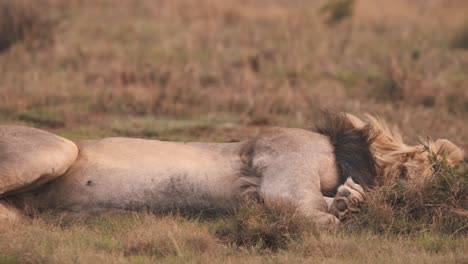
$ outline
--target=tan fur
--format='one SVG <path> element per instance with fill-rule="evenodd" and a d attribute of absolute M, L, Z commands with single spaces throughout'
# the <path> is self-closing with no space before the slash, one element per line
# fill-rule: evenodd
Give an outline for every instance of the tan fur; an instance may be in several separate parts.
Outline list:
<path fill-rule="evenodd" d="M 446 139 L 438 139 L 437 141 L 431 142 L 429 146 L 431 150 L 435 153 L 440 157 L 441 157 L 445 156 L 448 162 L 453 165 L 457 164 L 463 160 L 464 159 L 464 155 L 463 151 L 454 144 L 448 140 Z"/>
<path fill-rule="evenodd" d="M 430 153 L 425 151 L 424 144 L 413 146 L 409 146 L 404 142 L 401 134 L 397 128 L 390 128 L 385 121 L 369 115 L 366 116 L 367 121 L 372 127 L 376 136 L 371 146 L 371 150 L 376 162 L 378 171 L 378 179 L 383 183 L 393 181 L 398 178 L 404 178 L 416 185 L 431 177 L 434 172 L 429 157 Z M 450 141 L 445 139 L 440 139 L 425 143 L 429 148 L 430 152 L 436 153 L 440 159 L 445 155 L 449 164 L 454 165 L 462 161 L 464 156 L 463 151 Z"/>

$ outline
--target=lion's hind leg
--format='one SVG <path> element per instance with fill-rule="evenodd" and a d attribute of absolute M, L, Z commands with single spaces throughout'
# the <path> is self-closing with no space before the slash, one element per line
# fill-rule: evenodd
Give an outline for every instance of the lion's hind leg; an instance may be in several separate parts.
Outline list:
<path fill-rule="evenodd" d="M 25 192 L 36 188 L 64 174 L 67 169 L 71 166 L 76 159 L 78 154 L 78 148 L 74 143 L 66 139 L 38 129 L 19 126 L 0 126 L 0 198 L 6 197 Z"/>
<path fill-rule="evenodd" d="M 349 216 L 349 214 L 359 212 L 362 204 L 366 198 L 364 190 L 362 186 L 354 182 L 350 176 L 344 184 L 338 187 L 337 194 L 329 204 L 329 212 L 334 215 L 341 220 L 342 220 Z"/>

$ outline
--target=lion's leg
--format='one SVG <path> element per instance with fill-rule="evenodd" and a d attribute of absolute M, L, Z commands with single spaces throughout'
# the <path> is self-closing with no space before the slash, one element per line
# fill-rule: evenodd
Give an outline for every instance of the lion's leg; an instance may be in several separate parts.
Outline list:
<path fill-rule="evenodd" d="M 315 134 L 303 134 L 302 130 L 280 130 L 272 134 L 271 138 L 267 137 L 262 138 L 252 144 L 251 151 L 248 151 L 251 160 L 246 163 L 250 168 L 248 169 L 261 174 L 259 193 L 264 200 L 274 201 L 277 200 L 290 202 L 296 206 L 298 211 L 304 215 L 312 219 L 318 226 L 333 229 L 339 225 L 339 219 L 329 212 L 327 204 L 321 190 L 321 180 L 320 175 L 329 171 L 333 172 L 336 164 L 328 161 L 332 160 L 332 151 L 329 156 L 327 151 L 323 153 L 319 151 L 321 143 L 328 150 L 329 144 L 328 140 Z"/>
<path fill-rule="evenodd" d="M 64 174 L 76 159 L 78 154 L 78 148 L 74 143 L 66 139 L 41 130 L 27 127 L 17 126 L 0 126 L 0 198 L 9 196 L 28 191 L 36 188 Z"/>
<path fill-rule="evenodd" d="M 355 183 L 351 178 L 348 178 L 344 184 L 338 187 L 337 193 L 335 197 L 328 201 L 329 205 L 329 212 L 336 216 L 341 220 L 346 218 L 349 214 L 359 212 L 360 208 L 366 197 L 364 190 L 360 185 Z"/>
<path fill-rule="evenodd" d="M 335 229 L 339 224 L 339 219 L 329 212 L 326 200 L 321 191 L 320 182 L 318 173 L 310 173 L 314 169 L 307 167 L 309 164 L 302 162 L 297 162 L 293 159 L 290 159 L 285 162 L 272 162 L 270 166 L 266 167 L 263 173 L 263 177 L 260 194 L 266 200 L 271 200 L 290 201 L 296 206 L 299 212 L 312 219 L 318 226 L 330 229 Z M 284 155 L 281 159 L 288 159 Z M 289 166 L 284 166 L 285 163 Z M 306 168 L 300 168 L 304 166 Z"/>
<path fill-rule="evenodd" d="M 321 192 L 320 189 L 319 181 L 313 182 L 306 182 L 296 181 L 290 178 L 301 178 L 303 177 L 300 175 L 289 175 L 290 181 L 282 181 L 278 182 L 273 178 L 279 178 L 285 174 L 278 171 L 280 173 L 266 173 L 261 185 L 261 189 L 260 193 L 263 199 L 269 201 L 274 201 L 276 200 L 290 202 L 296 207 L 298 211 L 307 217 L 311 218 L 319 227 L 330 229 L 335 229 L 340 223 L 339 219 L 329 212 L 328 209 L 327 202 Z M 314 176 L 306 175 L 303 178 L 309 177 L 313 178 Z"/>

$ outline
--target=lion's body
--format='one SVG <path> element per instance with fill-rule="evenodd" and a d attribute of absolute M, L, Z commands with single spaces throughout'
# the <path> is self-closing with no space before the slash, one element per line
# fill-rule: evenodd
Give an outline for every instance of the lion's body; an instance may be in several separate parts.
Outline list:
<path fill-rule="evenodd" d="M 262 201 L 278 201 L 292 203 L 302 214 L 312 217 L 319 225 L 334 226 L 350 212 L 356 211 L 365 198 L 364 188 L 372 186 L 375 177 L 381 175 L 386 178 L 405 177 L 414 182 L 428 174 L 431 169 L 426 153 L 421 152 L 421 146 L 411 147 L 404 144 L 398 134 L 391 134 L 386 127 L 373 119 L 367 124 L 353 116 L 328 114 L 316 131 L 290 128 L 272 128 L 254 139 L 235 143 L 168 142 L 155 140 L 124 138 L 107 138 L 100 140 L 87 140 L 71 141 L 38 129 L 16 126 L 0 126 L 0 219 L 7 217 L 17 217 L 18 211 L 37 210 L 63 210 L 76 212 L 115 209 L 158 212 L 181 211 L 196 213 L 204 211 L 228 211 L 238 207 L 245 198 L 256 198 Z M 447 140 L 437 140 L 430 145 L 432 151 L 450 158 L 453 165 L 463 159 L 463 151 Z"/>
<path fill-rule="evenodd" d="M 152 140 L 121 138 L 107 138 L 102 140 L 90 141 L 76 141 L 79 151 L 77 159 L 63 176 L 44 187 L 40 192 L 28 194 L 29 201 L 34 207 L 47 209 L 54 208 L 76 211 L 115 208 L 138 210 L 146 208 L 157 211 L 179 208 L 200 208 L 221 207 L 220 203 L 231 200 L 234 195 L 234 185 L 236 178 L 236 174 L 240 169 L 240 162 L 233 151 L 229 151 L 222 153 L 215 150 L 209 150 L 187 144 Z M 230 150 L 237 146 L 227 146 Z"/>
<path fill-rule="evenodd" d="M 33 141 L 36 149 L 27 149 L 29 155 L 38 157 L 36 162 L 42 162 L 44 171 L 56 171 L 58 167 L 67 167 L 65 172 L 62 168 L 60 175 L 46 176 L 39 187 L 34 179 L 42 177 L 30 172 L 31 181 L 6 191 L 8 199 L 14 201 L 22 208 L 30 207 L 40 210 L 55 209 L 73 211 L 116 209 L 162 211 L 187 210 L 196 212 L 206 210 L 228 210 L 237 206 L 243 193 L 256 193 L 269 200 L 281 199 L 291 201 L 297 205 L 299 210 L 305 214 L 324 219 L 318 221 L 326 223 L 336 221 L 332 215 L 327 213 L 327 206 L 320 190 L 338 188 L 338 181 L 332 146 L 326 136 L 300 129 L 275 128 L 254 140 L 235 143 L 187 143 L 125 138 L 108 138 L 100 140 L 87 140 L 71 142 L 50 134 L 49 140 L 42 140 L 45 132 L 25 127 L 3 126 L 1 131 L 8 131 L 12 133 L 2 133 L 4 137 L 21 130 L 22 140 L 17 142 L 15 148 L 20 150 L 23 144 L 28 145 Z M 67 162 L 56 161 L 51 163 L 47 158 L 55 151 L 45 152 L 51 140 L 60 146 L 61 155 Z M 13 171 L 19 171 L 24 176 L 29 164 L 25 163 L 3 164 L 10 167 L 16 166 Z M 0 182 L 17 178 L 16 173 L 0 175 Z M 71 143 L 78 148 L 78 154 L 67 150 Z M 3 145 L 8 145 L 8 139 L 4 138 Z M 14 155 L 23 155 L 18 150 Z"/>

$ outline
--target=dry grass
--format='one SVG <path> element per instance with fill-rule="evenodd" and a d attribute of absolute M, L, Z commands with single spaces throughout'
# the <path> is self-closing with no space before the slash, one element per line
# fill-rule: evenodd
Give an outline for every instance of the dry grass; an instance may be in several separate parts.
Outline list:
<path fill-rule="evenodd" d="M 197 223 L 180 220 L 178 226 L 173 223 L 179 219 L 165 218 L 159 220 L 157 225 L 154 224 L 154 219 L 148 218 L 141 225 L 131 230 L 128 234 L 128 238 L 124 242 L 123 251 L 125 256 L 138 255 L 143 255 L 162 258 L 161 257 L 175 256 L 182 257 L 193 254 L 198 254 L 213 251 L 222 250 L 222 246 L 214 236 L 208 232 L 208 228 Z"/>
<path fill-rule="evenodd" d="M 314 234 L 305 232 L 300 240 L 289 240 L 288 249 L 275 251 L 254 246 L 233 247 L 218 240 L 214 231 L 219 224 L 216 220 L 190 220 L 175 216 L 162 217 L 141 213 L 115 212 L 111 214 L 81 218 L 64 215 L 52 216 L 42 215 L 32 220 L 27 220 L 21 223 L 1 223 L 0 228 L 0 263 L 137 263 L 227 263 L 256 263 L 260 262 L 299 263 L 360 263 L 364 262 L 383 263 L 408 263 L 463 263 L 466 259 L 466 252 L 468 245 L 466 239 L 440 235 L 427 234 L 415 236 L 386 237 L 365 233 Z"/>
<path fill-rule="evenodd" d="M 468 54 L 463 47 L 467 3 L 463 0 L 443 1 L 374 1 L 370 0 L 298 1 L 263 0 L 223 1 L 212 0 L 138 1 L 80 0 L 0 1 L 0 101 L 0 119 L 2 123 L 35 125 L 71 138 L 94 138 L 117 135 L 171 140 L 226 141 L 240 140 L 256 134 L 264 124 L 309 127 L 322 108 L 358 113 L 367 112 L 378 115 L 400 127 L 409 142 L 415 142 L 419 137 L 448 138 L 468 151 L 468 74 Z M 397 185 L 377 190 L 355 226 L 367 223 L 369 230 L 317 235 L 298 219 L 255 207 L 223 219 L 188 219 L 180 217 L 161 217 L 144 214 L 120 214 L 82 219 L 42 215 L 19 224 L 0 223 L 0 262 L 11 263 L 76 263 L 227 262 L 245 263 L 274 262 L 308 263 L 313 262 L 409 262 L 421 263 L 466 262 L 467 238 L 443 234 L 466 234 L 466 216 L 460 215 L 460 205 L 467 204 L 449 192 L 440 193 L 436 183 L 452 175 L 467 177 L 444 169 L 425 193 L 411 193 Z M 459 222 L 445 222 L 449 219 L 463 219 Z"/>
<path fill-rule="evenodd" d="M 260 250 L 268 249 L 276 252 L 281 249 L 286 249 L 291 242 L 302 240 L 306 234 L 314 234 L 318 236 L 318 232 L 313 222 L 298 213 L 292 205 L 285 203 L 273 203 L 265 204 L 252 201 L 247 201 L 236 213 L 228 217 L 221 218 L 215 227 L 215 234 L 225 243 L 235 246 Z"/>
<path fill-rule="evenodd" d="M 36 47 L 50 42 L 51 40 L 52 29 L 54 24 L 52 18 L 47 14 L 48 10 L 45 1 L 19 0 L 12 1 L 6 0 L 0 0 L 0 52 L 7 49 L 12 45 L 21 41 L 28 43 L 28 47 Z"/>
<path fill-rule="evenodd" d="M 153 262 L 159 259 L 172 258 L 183 258 L 194 254 L 198 255 L 204 252 L 215 252 L 222 248 L 214 236 L 209 233 L 207 227 L 195 222 L 190 222 L 181 218 L 167 217 L 160 217 L 144 214 L 135 214 L 120 212 L 114 212 L 106 215 L 81 217 L 66 215 L 51 216 L 43 215 L 39 219 L 29 220 L 19 224 L 4 223 L 1 228 L 2 238 L 0 245 L 0 262 L 23 263 L 35 263 L 39 262 L 54 263 L 67 263 L 71 261 L 86 263 L 101 261 L 108 263 L 135 261 Z"/>
<path fill-rule="evenodd" d="M 461 120 L 467 117 L 468 95 L 465 88 L 467 81 L 464 72 L 466 52 L 448 48 L 452 36 L 449 32 L 458 29 L 463 22 L 461 12 L 463 3 L 451 5 L 397 2 L 376 4 L 372 1 L 336 1 L 352 4 L 353 14 L 332 28 L 326 24 L 327 16 L 319 11 L 326 2 L 298 1 L 294 3 L 245 1 L 242 5 L 235 2 L 191 1 L 163 2 L 140 1 L 132 4 L 111 5 L 106 1 L 49 1 L 54 10 L 63 10 L 62 22 L 54 31 L 55 44 L 38 51 L 19 45 L 0 58 L 2 75 L 1 81 L 0 112 L 4 120 L 16 122 L 21 111 L 41 112 L 41 117 L 27 118 L 25 122 L 45 127 L 57 127 L 56 122 L 48 122 L 48 113 L 64 112 L 60 126 L 66 129 L 83 124 L 97 115 L 107 119 L 124 115 L 139 116 L 152 115 L 191 118 L 208 113 L 230 113 L 239 117 L 242 124 L 269 124 L 303 126 L 318 113 L 318 108 L 329 107 L 352 112 L 372 112 L 396 122 L 411 136 L 421 133 L 434 137 L 445 136 L 459 143 L 467 142 L 466 134 L 456 132 L 464 129 Z M 375 9 L 386 11 L 383 17 L 374 17 Z M 394 84 L 402 84 L 393 91 Z M 395 74 L 400 68 L 403 75 Z M 452 127 L 447 135 L 446 126 Z M 393 59 L 395 67 L 389 69 Z"/>

